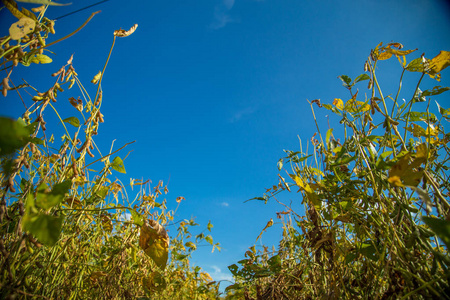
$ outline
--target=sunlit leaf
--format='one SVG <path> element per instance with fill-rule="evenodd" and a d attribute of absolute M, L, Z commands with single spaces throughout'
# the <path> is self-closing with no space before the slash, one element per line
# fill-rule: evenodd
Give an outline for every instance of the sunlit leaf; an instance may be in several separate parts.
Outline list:
<path fill-rule="evenodd" d="M 429 65 L 430 71 L 429 69 L 428 75 L 429 73 L 430 77 L 434 78 L 439 81 L 440 81 L 440 75 L 439 73 L 450 65 L 450 51 L 440 51 L 440 52 L 437 56 L 432 59 Z"/>
<path fill-rule="evenodd" d="M 352 99 L 351 99 L 347 101 L 344 107 L 345 110 L 349 112 L 365 112 L 371 109 L 371 107 L 370 105 L 360 101 L 356 101 Z"/>
<path fill-rule="evenodd" d="M 80 126 L 80 122 L 78 118 L 74 117 L 71 117 L 64 119 L 63 122 L 67 123 L 73 126 L 78 128 Z"/>
<path fill-rule="evenodd" d="M 436 86 L 432 88 L 434 89 L 428 90 L 423 91 L 422 95 L 425 96 L 431 96 L 438 95 L 446 91 L 450 90 L 450 87 L 446 87 Z"/>
<path fill-rule="evenodd" d="M 38 4 L 54 6 L 65 6 L 73 4 L 71 3 L 59 3 L 49 0 L 15 0 L 18 2 L 29 3 Z"/>
<path fill-rule="evenodd" d="M 140 226 L 144 225 L 144 219 L 136 210 L 132 209 L 130 209 L 130 213 L 133 221 L 136 225 Z"/>
<path fill-rule="evenodd" d="M 354 84 L 358 82 L 366 80 L 370 80 L 370 76 L 366 74 L 362 74 L 357 77 L 355 79 L 353 83 Z"/>
<path fill-rule="evenodd" d="M 210 231 L 211 231 L 212 227 L 213 229 L 213 223 L 212 225 L 211 221 L 208 221 L 207 230 Z"/>
<path fill-rule="evenodd" d="M 122 160 L 120 157 L 116 156 L 113 160 L 111 167 L 115 170 L 121 173 L 126 173 L 126 172 L 123 161 Z"/>
<path fill-rule="evenodd" d="M 422 177 L 425 171 L 417 169 L 421 164 L 425 163 L 427 159 L 426 143 L 417 146 L 417 153 L 415 159 L 411 153 L 408 153 L 400 158 L 395 165 L 393 165 L 389 171 L 389 176 L 388 180 L 392 185 L 399 186 L 411 186 L 416 187 L 420 182 Z"/>
<path fill-rule="evenodd" d="M 205 238 L 206 241 L 211 245 L 213 245 L 213 239 L 211 235 L 207 235 Z"/>
<path fill-rule="evenodd" d="M 410 119 L 408 120 L 412 122 L 421 121 L 425 121 L 429 120 L 433 122 L 436 122 L 437 120 L 436 116 L 432 113 L 420 112 L 408 112 L 410 113 L 406 113 L 403 115 L 403 119 Z"/>
<path fill-rule="evenodd" d="M 341 82 L 342 80 L 344 86 L 348 87 L 350 85 L 351 81 L 352 81 L 350 77 L 346 75 L 342 75 L 337 77 L 340 79 L 341 79 Z"/>
<path fill-rule="evenodd" d="M 337 98 L 335 98 L 333 102 L 333 106 L 334 104 L 339 110 L 343 110 L 344 106 L 343 101 L 341 99 Z"/>
<path fill-rule="evenodd" d="M 16 22 L 11 25 L 9 29 L 9 33 L 12 40 L 18 40 L 24 37 L 34 31 L 36 25 L 36 21 L 28 17 L 22 17 Z"/>
<path fill-rule="evenodd" d="M 34 63 L 39 64 L 39 63 L 43 64 L 47 64 L 52 62 L 52 59 L 49 57 L 45 55 L 41 54 L 36 54 L 35 56 L 31 58 L 31 62 Z"/>
<path fill-rule="evenodd" d="M 195 243 L 191 242 L 187 242 L 186 241 L 185 246 L 191 249 L 196 250 L 197 246 Z"/>
<path fill-rule="evenodd" d="M 168 258 L 169 244 L 169 237 L 164 227 L 157 222 L 153 220 L 146 220 L 140 230 L 140 234 L 139 245 L 144 251 L 155 263 L 159 268 L 163 270 L 166 266 Z"/>
<path fill-rule="evenodd" d="M 428 61 L 427 60 L 426 58 L 420 57 L 413 60 L 407 65 L 406 70 L 407 70 L 411 72 L 424 72 L 425 67 L 424 66 L 424 62 Z"/>

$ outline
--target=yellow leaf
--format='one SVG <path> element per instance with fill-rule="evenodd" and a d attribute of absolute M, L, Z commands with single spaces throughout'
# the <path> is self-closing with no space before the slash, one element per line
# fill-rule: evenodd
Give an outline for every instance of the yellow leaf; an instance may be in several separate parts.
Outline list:
<path fill-rule="evenodd" d="M 12 40 L 18 40 L 24 37 L 30 33 L 34 31 L 36 23 L 33 19 L 26 17 L 21 17 L 20 20 L 12 24 L 9 29 L 9 33 Z"/>
<path fill-rule="evenodd" d="M 393 185 L 401 187 L 404 186 L 402 182 L 401 181 L 400 177 L 396 175 L 393 176 L 388 178 L 388 182 L 392 184 Z"/>
<path fill-rule="evenodd" d="M 298 176 L 296 175 L 291 175 L 291 176 L 297 185 L 299 187 L 309 193 L 312 193 L 313 191 L 309 185 L 308 183 L 304 183 L 302 179 Z"/>
<path fill-rule="evenodd" d="M 386 60 L 392 57 L 392 53 L 384 52 L 383 52 L 379 54 L 377 58 L 379 60 Z"/>
<path fill-rule="evenodd" d="M 389 48 L 385 50 L 387 51 L 385 52 L 390 53 L 397 56 L 397 57 L 400 56 L 404 56 L 409 54 L 417 50 L 418 49 L 410 50 L 398 50 Z"/>
<path fill-rule="evenodd" d="M 140 230 L 140 234 L 139 245 L 144 251 L 155 263 L 159 268 L 163 270 L 166 266 L 168 258 L 169 241 L 169 237 L 165 229 L 157 222 L 153 220 L 146 220 L 144 224 Z"/>
<path fill-rule="evenodd" d="M 343 101 L 339 98 L 335 98 L 333 102 L 333 105 L 335 105 L 337 109 L 338 108 L 340 110 L 342 110 L 344 106 L 343 103 Z"/>
<path fill-rule="evenodd" d="M 409 152 L 399 159 L 395 165 L 393 165 L 389 171 L 389 175 L 388 182 L 396 186 L 417 186 L 420 182 L 424 174 L 424 170 L 419 170 L 419 168 L 422 164 L 426 162 L 427 156 L 427 148 L 426 144 L 422 144 L 418 146 L 417 145 L 415 158 L 414 159 L 412 153 Z"/>
<path fill-rule="evenodd" d="M 256 240 L 257 242 L 261 237 L 262 235 L 266 230 L 267 229 L 272 226 L 273 226 L 273 219 L 271 218 L 266 225 L 259 235 Z"/>
<path fill-rule="evenodd" d="M 371 108 L 371 106 L 370 105 L 365 103 L 366 102 L 357 101 L 353 99 L 351 99 L 346 102 L 344 109 L 349 112 L 365 112 L 370 110 Z"/>
<path fill-rule="evenodd" d="M 431 78 L 435 78 L 436 76 L 436 80 L 440 81 L 440 75 L 439 73 L 450 65 L 450 52 L 448 51 L 440 51 L 440 53 L 435 57 L 431 60 L 429 67 L 430 69 L 428 73 Z"/>
<path fill-rule="evenodd" d="M 202 272 L 201 271 L 200 276 L 204 281 L 213 281 L 212 277 L 206 272 Z"/>
<path fill-rule="evenodd" d="M 425 158 L 425 160 L 428 156 L 428 149 L 426 143 L 421 143 L 417 148 L 416 158 L 418 159 L 421 158 Z"/>
<path fill-rule="evenodd" d="M 53 60 L 49 57 L 45 55 L 41 54 L 36 54 L 31 60 L 32 63 L 40 64 L 38 63 L 45 64 L 53 62 L 51 61 Z"/>

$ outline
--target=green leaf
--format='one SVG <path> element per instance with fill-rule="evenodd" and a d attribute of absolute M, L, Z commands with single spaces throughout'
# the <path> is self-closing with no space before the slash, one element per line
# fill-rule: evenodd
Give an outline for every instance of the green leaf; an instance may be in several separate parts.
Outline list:
<path fill-rule="evenodd" d="M 362 242 L 360 250 L 359 251 L 361 254 L 370 259 L 376 261 L 379 259 L 376 253 L 376 249 L 373 244 L 363 243 Z"/>
<path fill-rule="evenodd" d="M 353 85 L 358 82 L 366 80 L 370 80 L 370 76 L 366 74 L 362 74 L 357 77 L 355 79 L 352 85 Z"/>
<path fill-rule="evenodd" d="M 407 70 L 411 72 L 424 72 L 424 60 L 427 60 L 424 58 L 420 57 L 413 60 L 406 66 L 406 70 Z"/>
<path fill-rule="evenodd" d="M 61 231 L 63 219 L 62 217 L 57 217 L 44 214 L 25 214 L 23 221 L 23 228 L 27 231 L 31 233 L 41 242 L 48 246 L 53 246 L 58 241 Z"/>
<path fill-rule="evenodd" d="M 23 121 L 19 120 L 15 121 L 13 119 L 2 117 L 0 117 L 0 155 L 7 155 L 12 153 L 16 150 L 21 148 L 28 142 L 30 133 L 24 125 Z"/>
<path fill-rule="evenodd" d="M 403 119 L 405 120 L 409 119 L 410 122 L 425 121 L 429 120 L 428 119 L 433 122 L 436 122 L 437 120 L 436 116 L 432 113 L 428 113 L 424 112 L 420 113 L 421 112 L 409 112 L 411 113 L 406 113 L 403 115 Z"/>
<path fill-rule="evenodd" d="M 438 237 L 445 243 L 448 249 L 450 249 L 450 223 L 449 221 L 435 218 L 427 217 L 423 216 L 422 219 L 431 229 L 431 230 L 435 232 Z"/>
<path fill-rule="evenodd" d="M 337 77 L 340 79 L 341 79 L 341 82 L 342 80 L 344 86 L 348 87 L 350 85 L 351 81 L 352 81 L 350 77 L 346 75 L 342 75 Z"/>
<path fill-rule="evenodd" d="M 55 185 L 50 193 L 45 193 L 46 184 L 42 189 L 38 190 L 36 201 L 36 205 L 44 209 L 48 209 L 57 205 L 64 199 L 65 195 L 69 190 L 72 184 L 71 180 L 67 180 L 63 182 Z"/>
<path fill-rule="evenodd" d="M 39 63 L 43 64 L 47 64 L 52 62 L 52 59 L 49 57 L 45 55 L 41 54 L 36 54 L 36 56 L 32 57 L 31 62 L 34 63 L 39 64 Z"/>
<path fill-rule="evenodd" d="M 442 108 L 439 104 L 439 103 L 436 102 L 436 104 L 438 108 L 439 112 L 444 118 L 449 119 L 450 115 L 450 108 L 446 109 Z"/>
<path fill-rule="evenodd" d="M 209 220 L 207 227 L 208 231 L 211 231 L 212 227 L 213 229 L 213 225 Z"/>
<path fill-rule="evenodd" d="M 450 87 L 446 87 L 436 86 L 432 89 L 431 90 L 427 90 L 423 91 L 422 95 L 425 96 L 431 96 L 438 95 L 446 91 L 450 90 Z"/>
<path fill-rule="evenodd" d="M 213 239 L 211 235 L 207 235 L 205 238 L 206 241 L 211 245 L 213 245 Z"/>
<path fill-rule="evenodd" d="M 121 158 L 117 156 L 117 157 L 114 158 L 112 163 L 111 166 L 113 169 L 121 173 L 126 173 L 126 171 L 123 162 Z"/>
<path fill-rule="evenodd" d="M 32 143 L 36 145 L 45 145 L 45 142 L 41 139 L 36 137 L 34 138 L 33 138 L 29 141 Z"/>
<path fill-rule="evenodd" d="M 188 242 L 184 244 L 186 245 L 185 246 L 194 250 L 196 250 L 197 247 L 196 244 L 195 244 L 192 242 Z"/>
<path fill-rule="evenodd" d="M 283 166 L 283 160 L 285 159 L 281 158 L 280 158 L 277 163 L 278 170 L 281 171 L 281 170 Z"/>
<path fill-rule="evenodd" d="M 326 144 L 329 145 L 331 135 L 333 131 L 333 128 L 331 128 L 327 130 L 326 137 Z"/>
<path fill-rule="evenodd" d="M 282 263 L 281 259 L 279 255 L 274 255 L 276 256 L 272 256 L 268 261 L 269 266 L 270 270 L 274 273 L 277 273 L 281 271 L 282 267 Z"/>
<path fill-rule="evenodd" d="M 144 220 L 142 216 L 135 210 L 134 209 L 130 209 L 130 211 L 134 224 L 141 226 L 144 224 Z"/>
<path fill-rule="evenodd" d="M 45 5 L 56 6 L 65 6 L 73 4 L 71 3 L 59 3 L 49 0 L 15 0 L 18 2 L 29 3 Z"/>
<path fill-rule="evenodd" d="M 67 123 L 73 126 L 78 128 L 79 126 L 80 128 L 80 122 L 78 118 L 74 117 L 70 117 L 65 119 L 64 118 L 63 122 Z"/>

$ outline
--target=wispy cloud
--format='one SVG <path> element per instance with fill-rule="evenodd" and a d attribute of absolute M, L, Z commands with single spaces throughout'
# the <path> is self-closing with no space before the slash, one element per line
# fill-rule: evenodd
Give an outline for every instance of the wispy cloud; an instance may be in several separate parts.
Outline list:
<path fill-rule="evenodd" d="M 235 3 L 235 0 L 222 0 L 215 6 L 214 13 L 214 19 L 212 23 L 210 24 L 210 28 L 215 29 L 219 29 L 225 27 L 228 23 L 235 22 L 236 22 L 236 20 L 230 16 L 229 12 L 233 7 Z"/>
<path fill-rule="evenodd" d="M 236 122 L 240 120 L 245 116 L 252 114 L 255 112 L 255 108 L 253 107 L 249 107 L 242 109 L 234 113 L 232 117 L 230 118 L 230 122 L 232 123 Z"/>
<path fill-rule="evenodd" d="M 229 207 L 229 203 L 227 202 L 221 202 L 220 205 L 224 207 Z"/>
<path fill-rule="evenodd" d="M 216 281 L 227 280 L 229 281 L 233 281 L 232 275 L 222 272 L 221 268 L 215 265 L 213 265 L 210 267 L 213 271 L 209 273 L 212 278 Z"/>

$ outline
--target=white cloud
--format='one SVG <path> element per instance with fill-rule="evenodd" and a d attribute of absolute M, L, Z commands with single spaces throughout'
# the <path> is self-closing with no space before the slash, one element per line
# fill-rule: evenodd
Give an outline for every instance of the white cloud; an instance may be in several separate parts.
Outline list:
<path fill-rule="evenodd" d="M 219 204 L 224 207 L 229 207 L 229 203 L 227 202 L 223 202 Z"/>
<path fill-rule="evenodd" d="M 217 266 L 216 265 L 212 265 L 210 268 L 214 270 L 208 274 L 216 281 L 226 280 L 229 281 L 233 281 L 233 278 L 231 274 L 223 273 L 221 269 Z"/>
<path fill-rule="evenodd" d="M 228 10 L 229 10 L 234 6 L 235 0 L 223 0 L 223 3 Z"/>
<path fill-rule="evenodd" d="M 221 2 L 215 6 L 214 13 L 214 19 L 212 23 L 210 24 L 210 28 L 214 29 L 218 29 L 222 28 L 227 25 L 227 24 L 232 22 L 236 22 L 236 20 L 232 18 L 229 14 L 229 11 L 233 8 L 235 1 L 236 0 L 221 0 Z"/>
<path fill-rule="evenodd" d="M 129 221 L 133 218 L 132 217 L 131 213 L 126 212 L 122 214 L 119 219 L 121 221 Z"/>
<path fill-rule="evenodd" d="M 255 108 L 251 107 L 247 107 L 247 108 L 242 109 L 234 113 L 235 114 L 231 117 L 230 122 L 233 123 L 238 121 L 244 117 L 244 116 L 249 115 L 255 112 Z"/>

